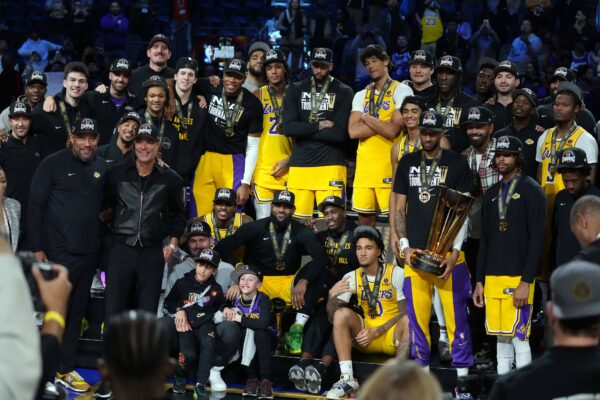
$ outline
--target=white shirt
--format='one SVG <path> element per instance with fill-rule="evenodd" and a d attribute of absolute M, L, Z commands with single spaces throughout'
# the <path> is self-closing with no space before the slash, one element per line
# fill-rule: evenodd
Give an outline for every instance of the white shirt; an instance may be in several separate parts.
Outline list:
<path fill-rule="evenodd" d="M 519 36 L 513 41 L 511 49 L 508 56 L 509 60 L 515 63 L 523 63 L 531 61 L 532 59 L 528 51 L 528 46 Z M 536 56 L 540 52 L 542 45 L 541 39 L 537 36 L 532 33 L 528 35 L 528 39 Z"/>
<path fill-rule="evenodd" d="M 581 135 L 573 147 L 579 148 L 585 151 L 588 164 L 596 164 L 598 161 L 598 145 L 596 141 L 592 135 L 586 131 L 581 134 Z M 536 162 L 542 162 L 544 159 L 542 152 L 542 150 L 548 134 L 548 129 L 538 138 L 536 150 Z"/>
<path fill-rule="evenodd" d="M 405 97 L 407 96 L 414 95 L 412 90 L 407 84 L 401 83 L 396 86 L 394 90 L 393 97 L 395 105 L 395 110 L 400 108 Z M 367 92 L 366 88 L 355 94 L 352 103 L 352 112 L 356 112 L 367 113 L 369 109 L 365 110 L 365 99 Z M 377 89 L 375 92 L 375 100 L 379 96 L 379 92 Z"/>
<path fill-rule="evenodd" d="M 397 302 L 405 299 L 402 289 L 404 277 L 404 270 L 398 266 L 393 266 L 392 275 L 392 287 L 396 290 L 397 296 Z M 352 295 L 356 293 L 356 273 L 362 269 L 360 267 L 356 270 L 345 274 L 342 280 L 348 278 L 349 288 L 350 286 L 350 292 L 344 293 L 338 296 L 337 298 L 347 303 L 349 302 Z M 375 279 L 375 276 L 367 275 L 367 278 L 370 283 L 374 283 Z"/>

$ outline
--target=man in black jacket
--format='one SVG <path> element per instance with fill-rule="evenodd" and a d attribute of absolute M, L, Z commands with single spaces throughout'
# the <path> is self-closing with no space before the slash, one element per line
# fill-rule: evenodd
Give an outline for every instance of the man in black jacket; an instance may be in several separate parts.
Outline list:
<path fill-rule="evenodd" d="M 141 117 L 135 111 L 131 111 L 120 118 L 116 128 L 117 130 L 117 137 L 109 143 L 98 148 L 97 155 L 105 159 L 107 162 L 117 164 L 133 157 L 134 153 L 133 149 L 134 145 L 134 140 L 141 122 Z"/>
<path fill-rule="evenodd" d="M 577 200 L 573 206 L 570 217 L 571 229 L 582 248 L 574 259 L 584 260 L 600 264 L 600 197 L 592 195 L 586 195 Z"/>
<path fill-rule="evenodd" d="M 68 268 L 73 289 L 66 320 L 66 326 L 61 354 L 61 358 L 56 375 L 57 381 L 75 391 L 84 393 L 90 387 L 75 370 L 75 363 L 77 355 L 77 344 L 82 316 L 85 312 L 96 265 L 96 254 L 98 246 L 99 218 L 106 178 L 109 167 L 105 160 L 95 157 L 99 134 L 97 121 L 86 118 L 76 122 L 73 131 L 69 136 L 70 148 L 58 152 L 44 159 L 33 178 L 30 193 L 30 201 L 28 211 L 29 244 L 38 261 L 50 261 L 62 264 Z"/>
<path fill-rule="evenodd" d="M 234 265 L 241 261 L 235 258 L 235 250 L 245 245 L 244 263 L 257 266 L 264 276 L 261 291 L 271 298 L 280 298 L 292 305 L 297 312 L 296 321 L 286 335 L 286 345 L 292 354 L 300 354 L 304 326 L 308 320 L 321 293 L 320 281 L 328 262 L 324 248 L 317 240 L 314 234 L 299 222 L 292 219 L 294 208 L 294 193 L 284 190 L 275 192 L 271 207 L 271 216 L 242 225 L 236 233 L 223 239 L 216 245 L 215 250 L 223 255 L 223 260 Z M 303 255 L 310 255 L 313 260 L 302 267 L 301 265 Z M 237 285 L 233 285 L 230 290 L 240 289 Z"/>
<path fill-rule="evenodd" d="M 129 290 L 137 286 L 137 307 L 152 312 L 156 312 L 160 295 L 164 262 L 168 261 L 177 246 L 185 224 L 183 208 L 183 189 L 181 179 L 173 170 L 161 166 L 156 162 L 159 145 L 158 133 L 155 128 L 147 124 L 141 124 L 135 139 L 135 159 L 119 165 L 111 170 L 108 179 L 109 191 L 108 202 L 114 211 L 112 233 L 114 244 L 109 257 L 105 303 L 106 322 L 113 315 L 128 308 Z M 163 247 L 163 240 L 168 237 L 168 244 Z"/>

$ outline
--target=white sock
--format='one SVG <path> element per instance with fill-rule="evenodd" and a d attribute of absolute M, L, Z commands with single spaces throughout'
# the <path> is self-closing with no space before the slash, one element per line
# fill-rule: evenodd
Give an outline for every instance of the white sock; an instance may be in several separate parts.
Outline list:
<path fill-rule="evenodd" d="M 446 326 L 446 323 L 441 300 L 437 287 L 434 287 L 433 301 L 432 301 L 434 309 L 438 322 L 439 326 Z"/>
<path fill-rule="evenodd" d="M 457 377 L 464 377 L 468 376 L 469 372 L 469 368 L 467 367 L 462 367 L 460 368 L 456 368 L 457 373 Z"/>
<path fill-rule="evenodd" d="M 302 313 L 297 313 L 296 316 L 295 323 L 299 324 L 303 326 L 305 325 L 309 318 L 310 317 L 306 314 Z"/>
<path fill-rule="evenodd" d="M 353 369 L 352 362 L 351 360 L 347 360 L 345 361 L 339 361 L 339 364 L 341 375 L 349 380 L 353 378 Z"/>
<path fill-rule="evenodd" d="M 518 338 L 514 337 L 512 340 L 512 345 L 514 346 L 516 367 L 517 369 L 530 364 L 532 360 L 531 349 L 528 341 L 523 341 Z"/>
<path fill-rule="evenodd" d="M 425 372 L 429 373 L 430 371 L 430 366 L 428 365 L 426 366 L 422 366 L 422 370 Z"/>
<path fill-rule="evenodd" d="M 514 348 L 511 342 L 511 338 L 504 336 L 497 336 L 497 371 L 498 375 L 502 375 L 508 373 L 512 369 L 512 365 L 514 360 Z"/>
<path fill-rule="evenodd" d="M 256 219 L 260 219 L 265 218 L 270 216 L 271 211 L 270 207 L 270 203 L 258 203 L 255 197 L 254 203 L 256 214 Z"/>
<path fill-rule="evenodd" d="M 440 326 L 439 339 L 440 341 L 448 343 L 449 341 L 446 328 Z"/>

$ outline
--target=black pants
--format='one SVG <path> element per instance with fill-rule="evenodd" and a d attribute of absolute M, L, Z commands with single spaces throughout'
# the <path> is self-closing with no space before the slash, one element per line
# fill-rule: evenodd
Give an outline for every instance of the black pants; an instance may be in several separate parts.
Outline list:
<path fill-rule="evenodd" d="M 324 291 L 325 277 L 321 276 L 316 280 L 308 284 L 306 292 L 304 296 L 304 304 L 298 312 L 308 315 L 312 314 L 320 298 L 322 298 L 325 292 Z M 304 278 L 302 269 L 297 275 L 294 281 L 294 286 L 299 280 Z M 309 264 L 314 262 L 310 261 Z M 305 268 L 309 265 L 308 265 L 303 268 Z"/>
<path fill-rule="evenodd" d="M 491 344 L 491 338 L 488 337 L 485 328 L 485 308 L 476 307 L 471 298 L 468 302 L 469 312 L 469 322 L 474 352 L 481 350 L 484 343 Z M 479 239 L 467 238 L 463 248 L 467 265 L 471 276 L 472 288 L 475 289 L 477 259 L 479 244 Z"/>
<path fill-rule="evenodd" d="M 164 266 L 164 259 L 161 246 L 145 247 L 138 246 L 132 247 L 116 240 L 112 246 L 109 259 L 110 264 L 107 271 L 107 285 L 105 295 L 105 321 L 109 321 L 110 317 L 127 309 L 132 289 L 137 291 L 137 308 L 153 313 L 157 312 L 161 289 Z"/>
<path fill-rule="evenodd" d="M 184 355 L 184 365 L 191 367 L 197 365 L 197 383 L 204 384 L 208 382 L 210 371 L 214 364 L 215 343 L 216 339 L 215 325 L 211 320 L 190 331 L 182 333 L 178 332 L 180 352 Z"/>
<path fill-rule="evenodd" d="M 97 258 L 95 253 L 81 255 L 69 253 L 66 249 L 62 248 L 46 249 L 46 255 L 50 261 L 65 266 L 69 272 L 69 279 L 72 285 L 72 289 L 67 311 L 66 322 L 61 349 L 61 353 L 60 362 L 58 368 L 58 373 L 66 373 L 74 370 L 77 356 L 77 347 L 80 334 L 81 324 L 82 318 L 86 311 L 90 293 L 91 286 L 96 267 L 95 263 Z"/>
<path fill-rule="evenodd" d="M 250 364 L 246 369 L 248 379 L 264 379 L 271 380 L 271 374 L 272 368 L 271 359 L 271 355 L 276 343 L 276 337 L 270 330 L 254 330 L 254 340 L 256 347 L 256 353 Z M 241 342 L 243 345 L 243 339 L 246 333 L 244 330 Z"/>
<path fill-rule="evenodd" d="M 308 353 L 317 358 L 321 358 L 325 356 L 331 356 L 336 359 L 336 352 L 332 332 L 332 324 L 329 322 L 326 310 L 326 302 L 320 302 L 317 306 L 306 327 L 302 345 L 302 351 Z"/>

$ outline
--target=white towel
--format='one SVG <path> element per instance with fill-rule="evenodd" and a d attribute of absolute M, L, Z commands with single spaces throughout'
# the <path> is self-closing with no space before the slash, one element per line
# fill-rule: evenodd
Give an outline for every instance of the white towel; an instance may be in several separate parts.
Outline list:
<path fill-rule="evenodd" d="M 242 359 L 241 364 L 245 366 L 249 366 L 256 353 L 256 347 L 254 339 L 254 331 L 251 329 L 246 329 L 246 334 L 244 340 L 242 351 Z"/>

